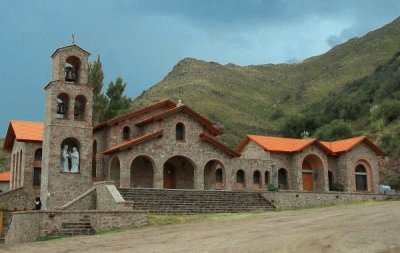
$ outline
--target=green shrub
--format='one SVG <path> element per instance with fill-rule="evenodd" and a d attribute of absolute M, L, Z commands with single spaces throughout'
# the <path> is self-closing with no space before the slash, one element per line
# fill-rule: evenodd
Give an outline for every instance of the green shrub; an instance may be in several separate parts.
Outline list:
<path fill-rule="evenodd" d="M 278 187 L 273 184 L 268 184 L 267 188 L 269 192 L 270 191 L 278 191 Z"/>
<path fill-rule="evenodd" d="M 344 190 L 344 188 L 342 184 L 338 183 L 334 183 L 330 188 L 331 191 L 336 191 L 343 192 Z"/>

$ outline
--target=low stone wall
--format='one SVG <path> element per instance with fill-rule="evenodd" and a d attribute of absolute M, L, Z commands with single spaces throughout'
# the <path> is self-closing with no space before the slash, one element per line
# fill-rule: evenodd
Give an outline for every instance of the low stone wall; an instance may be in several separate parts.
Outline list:
<path fill-rule="evenodd" d="M 17 209 L 19 210 L 24 209 L 31 210 L 29 209 L 34 209 L 35 206 L 34 201 L 36 197 L 40 196 L 40 191 L 38 190 L 34 190 L 26 191 L 23 186 L 20 188 L 14 189 L 10 191 L 3 193 L 0 194 L 0 205 L 4 208 L 11 210 Z"/>
<path fill-rule="evenodd" d="M 96 190 L 94 187 L 92 188 L 75 199 L 64 206 L 60 208 L 60 210 L 67 211 L 73 211 L 92 210 L 96 210 L 96 200 L 97 196 L 96 194 Z"/>
<path fill-rule="evenodd" d="M 114 227 L 133 227 L 142 226 L 147 223 L 147 216 L 144 212 L 126 211 L 60 211 L 56 212 L 46 211 L 28 211 L 24 212 L 16 212 L 12 214 L 12 220 L 5 238 L 5 243 L 10 244 L 34 241 L 38 237 L 51 235 L 58 231 L 60 231 L 62 227 L 62 223 L 66 223 L 77 222 L 81 219 L 88 216 L 90 218 L 90 222 L 95 231 L 107 229 Z"/>
<path fill-rule="evenodd" d="M 102 211 L 123 211 L 132 210 L 132 207 L 128 205 L 116 187 L 113 181 L 102 181 L 104 182 L 100 182 L 94 183 L 94 188 L 95 186 L 97 196 L 96 201 L 96 209 Z"/>
<path fill-rule="evenodd" d="M 260 192 L 260 194 L 273 204 L 276 208 L 281 209 L 288 209 L 308 207 L 312 206 L 327 205 L 331 205 L 343 203 L 347 203 L 356 201 L 377 200 L 384 200 L 388 199 L 388 195 L 374 194 L 351 193 L 337 192 L 322 193 L 308 192 L 284 191 L 280 191 L 276 192 Z"/>

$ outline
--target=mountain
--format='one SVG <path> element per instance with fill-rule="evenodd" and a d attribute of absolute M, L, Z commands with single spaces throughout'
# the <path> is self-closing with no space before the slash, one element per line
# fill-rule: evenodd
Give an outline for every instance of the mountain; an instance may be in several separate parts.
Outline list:
<path fill-rule="evenodd" d="M 246 133 L 270 135 L 282 135 L 282 125 L 289 116 L 302 114 L 311 106 L 325 100 L 337 91 L 343 89 L 347 84 L 360 79 L 374 72 L 377 67 L 388 62 L 395 53 L 400 50 L 400 18 L 397 19 L 381 28 L 371 32 L 360 38 L 354 38 L 340 45 L 336 46 L 324 54 L 306 59 L 302 63 L 292 64 L 273 64 L 242 66 L 231 64 L 222 65 L 214 62 L 207 62 L 190 58 L 183 59 L 171 70 L 165 78 L 144 92 L 134 100 L 134 108 L 141 107 L 164 98 L 181 99 L 186 104 L 225 127 L 225 134 L 221 139 L 231 146 L 235 146 Z"/>
<path fill-rule="evenodd" d="M 2 150 L 3 142 L 4 140 L 0 138 L 0 148 L 1 146 L 0 153 L 0 172 L 2 172 L 4 170 L 8 170 L 9 164 L 9 153 L 6 152 Z"/>

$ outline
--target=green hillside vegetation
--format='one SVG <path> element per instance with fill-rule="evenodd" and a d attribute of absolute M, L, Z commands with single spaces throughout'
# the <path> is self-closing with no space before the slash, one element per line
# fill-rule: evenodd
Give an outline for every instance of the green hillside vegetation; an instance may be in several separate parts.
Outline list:
<path fill-rule="evenodd" d="M 297 64 L 276 64 L 254 65 L 241 67 L 233 64 L 222 65 L 214 62 L 207 62 L 190 58 L 181 60 L 164 79 L 143 93 L 135 99 L 133 105 L 135 109 L 165 98 L 170 98 L 176 101 L 181 98 L 184 104 L 188 105 L 214 121 L 224 126 L 225 134 L 221 140 L 234 147 L 246 133 L 257 134 L 290 136 L 294 134 L 285 130 L 288 120 L 304 114 L 312 105 L 319 105 L 351 83 L 373 73 L 378 66 L 383 65 L 400 49 L 400 18 L 391 23 L 360 38 L 355 38 L 333 48 L 325 54 L 307 59 Z M 321 125 L 311 121 L 305 123 L 305 127 L 300 131 L 316 129 Z M 362 125 L 367 123 L 360 120 L 356 123 Z"/>
<path fill-rule="evenodd" d="M 9 169 L 9 154 L 6 152 L 2 150 L 3 142 L 4 140 L 0 138 L 0 148 L 1 146 L 0 153 L 0 172 L 4 171 L 8 171 Z"/>

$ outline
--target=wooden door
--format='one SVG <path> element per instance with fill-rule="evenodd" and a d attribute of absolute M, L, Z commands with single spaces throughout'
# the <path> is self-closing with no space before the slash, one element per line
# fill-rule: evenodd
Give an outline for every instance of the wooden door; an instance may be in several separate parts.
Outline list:
<path fill-rule="evenodd" d="M 304 173 L 302 174 L 303 182 L 303 190 L 308 191 L 313 191 L 313 174 L 311 173 Z"/>
<path fill-rule="evenodd" d="M 166 163 L 164 166 L 163 176 L 163 180 L 164 188 L 169 189 L 176 189 L 176 181 L 175 168 L 172 164 Z"/>

